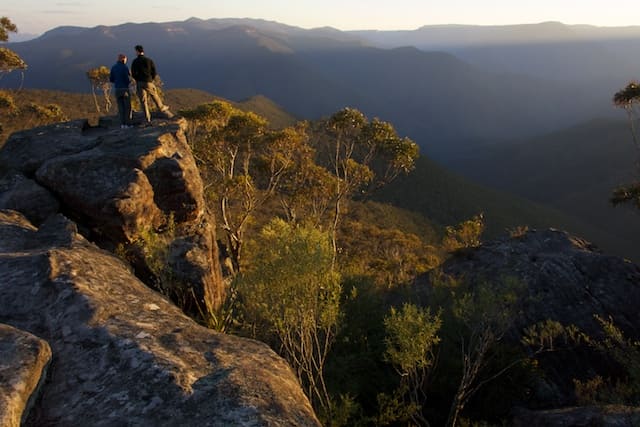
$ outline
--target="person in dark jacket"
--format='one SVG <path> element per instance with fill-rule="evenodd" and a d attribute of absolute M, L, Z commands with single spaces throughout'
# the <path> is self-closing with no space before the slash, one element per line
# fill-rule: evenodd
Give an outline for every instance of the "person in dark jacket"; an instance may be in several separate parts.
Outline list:
<path fill-rule="evenodd" d="M 128 128 L 131 117 L 131 104 L 129 86 L 131 82 L 129 69 L 126 64 L 128 58 L 122 53 L 117 56 L 117 62 L 112 67 L 110 71 L 110 81 L 114 86 L 121 128 Z"/>
<path fill-rule="evenodd" d="M 150 123 L 151 117 L 148 102 L 148 97 L 151 97 L 159 111 L 165 113 L 170 118 L 174 116 L 170 111 L 168 106 L 164 105 L 158 93 L 156 86 L 153 82 L 157 74 L 154 61 L 144 55 L 144 47 L 136 44 L 135 48 L 137 56 L 132 63 L 131 70 L 133 78 L 136 82 L 136 89 L 147 123 Z"/>

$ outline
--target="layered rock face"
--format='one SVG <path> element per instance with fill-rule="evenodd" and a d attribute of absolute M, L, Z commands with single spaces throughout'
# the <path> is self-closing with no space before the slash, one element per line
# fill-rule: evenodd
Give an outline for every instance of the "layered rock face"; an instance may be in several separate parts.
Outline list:
<path fill-rule="evenodd" d="M 37 225 L 58 210 L 76 222 L 84 235 L 101 246 L 113 250 L 119 245 L 133 249 L 145 233 L 162 234 L 164 229 L 170 229 L 166 261 L 170 267 L 173 281 L 180 286 L 181 298 L 186 298 L 186 306 L 195 312 L 218 307 L 224 299 L 224 289 L 220 271 L 213 219 L 205 207 L 202 182 L 184 135 L 186 121 L 180 119 L 169 121 L 154 121 L 154 126 L 141 128 L 121 129 L 114 127 L 89 127 L 85 121 L 76 121 L 37 128 L 13 134 L 0 152 L 0 164 L 7 172 L 0 182 L 0 208 L 19 210 Z M 155 280 L 142 251 L 131 250 L 130 255 L 141 276 L 150 276 L 148 283 Z"/>
<path fill-rule="evenodd" d="M 214 426 L 319 426 L 314 414 L 288 365 L 264 344 L 221 334 L 199 326 L 166 299 L 137 280 L 121 259 L 95 246 L 77 233 L 75 224 L 61 215 L 49 217 L 38 229 L 16 211 L 0 211 L 0 322 L 30 333 L 48 342 L 53 356 L 50 369 L 37 404 L 25 422 L 27 426 L 57 425 L 64 426 L 176 426 L 191 425 Z M 6 354 L 0 327 L 0 353 Z M 0 381 L 0 395 L 7 396 L 7 390 Z M 0 421 L 5 416 L 0 403 Z"/>

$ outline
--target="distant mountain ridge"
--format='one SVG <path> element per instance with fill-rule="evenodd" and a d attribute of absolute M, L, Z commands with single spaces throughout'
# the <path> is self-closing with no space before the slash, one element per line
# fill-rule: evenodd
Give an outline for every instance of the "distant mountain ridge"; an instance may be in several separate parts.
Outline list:
<path fill-rule="evenodd" d="M 400 132 L 411 137 L 436 156 L 454 149 L 462 149 L 471 143 L 544 133 L 608 111 L 608 101 L 570 85 L 542 81 L 533 77 L 485 71 L 448 53 L 423 51 L 413 48 L 384 49 L 370 46 L 357 35 L 328 28 L 306 30 L 267 21 L 243 19 L 213 20 L 190 19 L 183 22 L 127 24 L 89 28 L 65 27 L 55 29 L 34 40 L 8 45 L 25 58 L 29 66 L 25 81 L 27 87 L 87 92 L 90 88 L 85 73 L 89 68 L 114 63 L 116 53 L 131 51 L 135 44 L 141 43 L 156 62 L 160 73 L 168 88 L 186 87 L 205 90 L 232 100 L 238 100 L 261 94 L 271 99 L 296 116 L 303 118 L 317 118 L 347 106 L 358 108 L 370 116 L 376 116 L 394 123 Z"/>
<path fill-rule="evenodd" d="M 536 168 L 536 162 L 523 163 L 523 159 L 540 159 L 555 144 L 543 142 L 551 135 L 598 117 L 621 117 L 611 104 L 612 94 L 640 72 L 640 27 L 610 29 L 547 23 L 522 26 L 488 27 L 450 26 L 426 27 L 410 32 L 398 32 L 394 42 L 394 32 L 344 32 L 329 28 L 307 30 L 268 21 L 247 19 L 192 19 L 182 22 L 127 24 L 89 28 L 60 27 L 35 40 L 7 44 L 29 63 L 24 86 L 89 92 L 89 84 L 85 72 L 92 67 L 112 64 L 118 51 L 132 54 L 134 44 L 143 43 L 149 56 L 155 60 L 167 89 L 188 88 L 203 90 L 236 102 L 262 94 L 298 119 L 315 119 L 348 106 L 358 108 L 371 118 L 376 117 L 392 122 L 401 135 L 411 137 L 422 147 L 423 153 L 448 167 L 454 165 L 476 171 L 490 163 L 485 177 L 473 176 L 484 183 L 504 188 L 496 182 L 496 177 L 514 185 L 523 181 L 516 173 Z M 564 209 L 581 190 L 554 181 L 557 170 L 538 167 L 541 188 L 557 189 L 554 201 L 535 199 L 530 193 L 510 188 L 519 195 Z M 597 243 L 607 241 L 610 248 L 620 239 L 620 227 L 609 231 L 607 221 L 622 223 L 617 216 L 601 216 L 596 225 L 607 235 L 602 240 L 572 229 Z M 584 190 L 575 207 L 606 203 L 601 194 Z M 574 148 L 581 154 L 603 134 L 586 132 Z M 493 159 L 484 159 L 499 144 L 515 147 Z M 571 211 L 590 224 L 595 220 L 579 207 Z M 495 41 L 481 45 L 453 43 L 463 39 Z M 613 177 L 617 172 L 607 163 L 602 173 Z M 558 167 L 572 171 L 571 157 L 562 157 L 567 163 Z M 373 34 L 386 41 L 384 46 L 369 37 Z M 605 164 L 609 152 L 598 150 Z M 12 84 L 6 76 L 0 83 Z"/>
<path fill-rule="evenodd" d="M 387 47 L 410 46 L 415 46 L 422 49 L 441 49 L 447 47 L 466 47 L 496 45 L 553 43 L 564 42 L 638 39 L 640 35 L 640 26 L 614 27 L 603 27 L 588 25 L 567 25 L 560 22 L 550 21 L 533 24 L 503 25 L 426 25 L 414 30 L 390 31 L 365 30 L 359 31 L 348 32 L 376 45 L 383 45 Z"/>
<path fill-rule="evenodd" d="M 602 99 L 608 99 L 617 87 L 632 79 L 638 78 L 640 67 L 640 26 L 616 27 L 601 27 L 586 25 L 567 25 L 557 22 L 546 22 L 537 24 L 492 26 L 451 25 L 426 26 L 410 31 L 358 31 L 353 33 L 372 45 L 385 48 L 404 46 L 413 46 L 425 51 L 439 50 L 448 52 L 486 71 L 521 74 L 536 78 L 578 85 L 586 92 L 592 92 Z"/>

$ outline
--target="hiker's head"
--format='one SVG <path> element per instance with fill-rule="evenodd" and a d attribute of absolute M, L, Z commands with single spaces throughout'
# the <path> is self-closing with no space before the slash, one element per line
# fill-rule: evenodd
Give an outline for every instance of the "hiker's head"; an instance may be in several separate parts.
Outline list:
<path fill-rule="evenodd" d="M 135 47 L 136 53 L 140 55 L 140 54 L 144 54 L 144 49 L 142 45 L 136 45 Z"/>
<path fill-rule="evenodd" d="M 126 63 L 127 62 L 127 58 L 125 54 L 120 53 L 117 58 L 118 62 Z"/>

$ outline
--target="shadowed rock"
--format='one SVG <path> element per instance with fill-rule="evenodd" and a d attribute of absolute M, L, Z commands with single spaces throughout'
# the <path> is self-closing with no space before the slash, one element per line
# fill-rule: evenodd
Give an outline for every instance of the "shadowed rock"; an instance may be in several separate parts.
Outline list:
<path fill-rule="evenodd" d="M 319 426 L 318 422 L 293 373 L 285 362 L 263 343 L 217 333 L 196 324 L 171 303 L 136 279 L 120 259 L 88 242 L 75 231 L 75 225 L 60 215 L 49 218 L 40 228 L 35 228 L 16 212 L 0 211 L 0 321 L 29 332 L 49 342 L 53 355 L 49 379 L 43 388 L 41 400 L 27 421 L 26 426 L 69 425 L 120 426 L 124 425 L 281 426 Z"/>
<path fill-rule="evenodd" d="M 640 306 L 640 267 L 622 258 L 603 254 L 588 242 L 562 231 L 552 230 L 529 231 L 518 237 L 499 239 L 484 243 L 480 247 L 461 250 L 443 265 L 442 272 L 473 284 L 483 281 L 498 283 L 514 279 L 523 285 L 524 293 L 512 326 L 503 340 L 518 345 L 526 328 L 547 320 L 556 321 L 565 326 L 574 325 L 581 331 L 596 339 L 604 338 L 603 330 L 596 318 L 611 319 L 624 333 L 627 338 L 633 340 L 640 338 L 640 318 L 637 311 Z M 539 359 L 540 372 L 529 396 L 529 403 L 536 408 L 551 408 L 575 404 L 574 379 L 585 381 L 597 376 L 619 378 L 623 369 L 612 359 L 593 349 L 573 343 L 565 346 L 566 350 L 544 354 Z M 423 282 L 417 289 L 429 289 Z"/>
<path fill-rule="evenodd" d="M 443 269 L 446 273 L 472 280 L 499 280 L 511 276 L 526 285 L 527 297 L 521 315 L 517 320 L 517 328 L 521 329 L 534 323 L 548 319 L 556 320 L 566 325 L 574 324 L 593 336 L 598 336 L 601 329 L 593 315 L 611 316 L 615 323 L 631 337 L 640 337 L 640 320 L 637 315 L 640 304 L 640 267 L 622 258 L 603 254 L 588 242 L 562 231 L 552 230 L 530 231 L 519 237 L 499 239 L 484 243 L 478 248 L 466 250 L 446 263 Z"/>
<path fill-rule="evenodd" d="M 35 224 L 40 224 L 48 217 L 58 212 L 60 206 L 57 200 L 50 192 L 32 180 L 27 178 L 20 173 L 12 173 L 0 178 L 0 209 L 8 209 L 22 212 L 29 220 Z"/>
<path fill-rule="evenodd" d="M 513 424 L 514 427 L 540 427 L 563 426 L 598 426 L 621 427 L 634 427 L 640 425 L 640 408 L 627 407 L 622 405 L 607 405 L 599 407 L 574 407 L 555 410 L 539 411 L 530 411 L 523 409 L 516 410 L 514 415 Z"/>
<path fill-rule="evenodd" d="M 29 408 L 35 399 L 34 395 L 45 376 L 47 368 L 51 359 L 51 351 L 49 345 L 44 341 L 28 333 L 0 323 L 0 425 L 7 427 L 19 427 L 28 413 Z"/>

